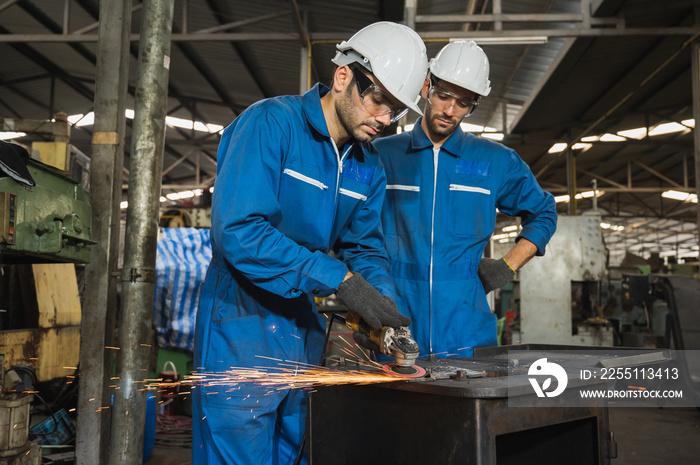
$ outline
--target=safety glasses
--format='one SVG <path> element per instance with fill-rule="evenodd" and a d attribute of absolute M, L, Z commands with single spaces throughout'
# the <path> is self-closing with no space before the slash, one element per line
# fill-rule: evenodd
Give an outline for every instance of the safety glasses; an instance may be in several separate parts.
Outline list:
<path fill-rule="evenodd" d="M 389 94 L 381 89 L 368 78 L 364 73 L 353 66 L 351 67 L 361 101 L 369 113 L 373 116 L 379 116 L 390 115 L 391 124 L 397 122 L 408 112 L 408 108 L 401 106 L 395 106 L 390 103 L 391 97 Z"/>
<path fill-rule="evenodd" d="M 479 98 L 473 99 L 458 96 L 441 88 L 436 86 L 432 81 L 428 91 L 428 99 L 432 106 L 445 110 L 451 106 L 453 106 L 455 114 L 464 117 L 470 116 L 475 110 L 479 103 Z"/>

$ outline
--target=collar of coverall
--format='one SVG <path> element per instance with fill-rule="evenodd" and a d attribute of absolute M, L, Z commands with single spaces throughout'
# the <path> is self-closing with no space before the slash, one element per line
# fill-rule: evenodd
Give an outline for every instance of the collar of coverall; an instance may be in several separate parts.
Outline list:
<path fill-rule="evenodd" d="M 302 110 L 308 123 L 314 130 L 325 138 L 330 139 L 329 130 L 323 112 L 321 102 L 321 98 L 331 90 L 328 87 L 320 83 L 318 83 L 302 96 Z M 364 154 L 372 154 L 376 156 L 377 152 L 373 144 L 369 143 L 359 143 Z M 348 143 L 356 143 L 356 141 L 351 139 Z"/>
<path fill-rule="evenodd" d="M 455 156 L 460 157 L 464 155 L 463 145 L 476 136 L 465 132 L 459 126 L 456 129 L 441 146 L 442 149 Z M 410 131 L 411 145 L 414 150 L 421 150 L 432 146 L 433 144 L 423 130 L 421 123 L 423 117 L 420 117 L 415 123 L 413 130 Z"/>

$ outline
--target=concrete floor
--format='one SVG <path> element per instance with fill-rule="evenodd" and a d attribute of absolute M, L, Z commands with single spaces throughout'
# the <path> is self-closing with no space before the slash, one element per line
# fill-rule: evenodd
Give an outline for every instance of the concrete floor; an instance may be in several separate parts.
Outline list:
<path fill-rule="evenodd" d="M 691 408 L 679 409 L 637 408 L 611 408 L 610 413 L 610 427 L 614 434 L 618 445 L 618 458 L 611 461 L 611 465 L 665 465 L 698 463 L 700 455 L 700 409 Z M 151 456 L 145 465 L 192 465 L 191 449 L 156 445 Z"/>
<path fill-rule="evenodd" d="M 668 408 L 611 408 L 610 413 L 610 427 L 614 434 L 618 445 L 618 458 L 612 461 L 611 465 L 663 465 L 699 463 L 700 457 L 700 410 L 693 408 L 674 409 Z"/>

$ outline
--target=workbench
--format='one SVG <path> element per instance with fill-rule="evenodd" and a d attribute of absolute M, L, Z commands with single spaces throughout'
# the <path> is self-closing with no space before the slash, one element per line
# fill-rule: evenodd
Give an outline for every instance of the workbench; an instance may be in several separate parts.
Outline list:
<path fill-rule="evenodd" d="M 397 465 L 422 464 L 518 465 L 537 464 L 597 465 L 608 464 L 616 454 L 616 446 L 608 424 L 608 409 L 604 406 L 576 407 L 508 407 L 508 385 L 513 393 L 513 378 L 504 374 L 508 369 L 507 349 L 496 349 L 480 354 L 476 350 L 474 358 L 453 358 L 419 362 L 430 372 L 439 373 L 442 366 L 460 369 L 460 373 L 452 378 L 408 380 L 379 385 L 319 387 L 310 397 L 307 426 L 309 464 Z M 569 388 L 558 399 L 565 405 L 568 396 L 577 395 L 577 389 L 589 387 L 598 381 L 570 380 Z M 530 393 L 530 384 L 525 370 L 519 382 Z M 531 352 L 530 357 L 538 357 L 537 352 Z"/>

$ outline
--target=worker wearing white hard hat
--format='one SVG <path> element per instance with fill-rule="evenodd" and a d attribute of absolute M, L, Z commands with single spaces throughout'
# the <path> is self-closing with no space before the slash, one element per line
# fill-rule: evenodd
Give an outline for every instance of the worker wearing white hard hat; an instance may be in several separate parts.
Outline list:
<path fill-rule="evenodd" d="M 398 120 L 410 107 L 418 112 L 419 93 L 427 71 L 426 48 L 416 33 L 406 26 L 384 22 L 369 25 L 338 46 L 331 88 L 318 84 L 302 96 L 282 96 L 257 102 L 240 114 L 223 132 L 218 152 L 217 175 L 213 196 L 211 238 L 212 258 L 202 289 L 196 320 L 194 359 L 198 370 L 215 378 L 199 383 L 193 391 L 193 462 L 199 465 L 226 464 L 292 464 L 303 440 L 307 392 L 299 389 L 270 388 L 215 377 L 233 368 L 280 369 L 279 360 L 308 367 L 319 363 L 324 341 L 325 318 L 316 313 L 314 298 L 335 294 L 371 326 L 404 326 L 411 320 L 399 313 L 381 232 L 380 216 L 387 179 L 371 141 L 388 125 Z"/>
<path fill-rule="evenodd" d="M 459 124 L 475 112 L 481 99 L 491 92 L 488 58 L 481 48 L 471 40 L 450 42 L 430 61 L 429 74 L 422 86 L 422 95 L 426 100 L 423 117 L 418 120 L 411 131 L 375 141 L 387 174 L 387 193 L 382 214 L 382 224 L 399 306 L 413 319 L 412 334 L 424 354 L 453 354 L 470 357 L 475 347 L 497 345 L 496 315 L 491 312 L 485 294 L 509 283 L 516 271 L 535 255 L 542 255 L 556 227 L 556 209 L 552 195 L 542 190 L 528 167 L 514 151 L 499 143 L 464 132 Z M 497 209 L 508 215 L 520 216 L 522 228 L 512 249 L 501 259 L 484 259 L 482 255 L 495 227 Z"/>

